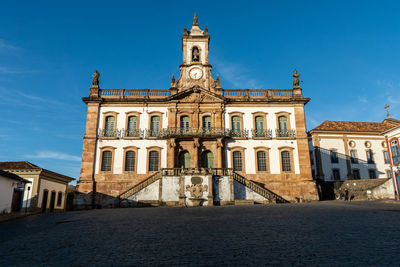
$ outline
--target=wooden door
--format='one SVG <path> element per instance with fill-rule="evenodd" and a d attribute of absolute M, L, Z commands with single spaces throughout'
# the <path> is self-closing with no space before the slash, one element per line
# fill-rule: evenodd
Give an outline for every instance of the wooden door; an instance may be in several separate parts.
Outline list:
<path fill-rule="evenodd" d="M 13 193 L 12 208 L 11 212 L 19 212 L 21 207 L 21 201 L 22 191 L 16 190 L 15 189 Z"/>

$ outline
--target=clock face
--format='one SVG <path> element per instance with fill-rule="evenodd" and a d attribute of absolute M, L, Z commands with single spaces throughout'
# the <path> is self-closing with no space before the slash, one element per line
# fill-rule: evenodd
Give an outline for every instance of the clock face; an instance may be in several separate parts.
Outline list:
<path fill-rule="evenodd" d="M 191 69 L 189 74 L 192 79 L 200 79 L 203 75 L 203 71 L 201 69 L 197 68 L 192 68 L 194 69 Z"/>

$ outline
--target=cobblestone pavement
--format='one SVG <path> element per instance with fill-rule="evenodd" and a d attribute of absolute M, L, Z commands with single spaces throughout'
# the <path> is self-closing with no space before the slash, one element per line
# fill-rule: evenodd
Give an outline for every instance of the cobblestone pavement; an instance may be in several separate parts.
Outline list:
<path fill-rule="evenodd" d="M 284 265 L 326 265 L 347 265 L 400 266 L 400 205 L 394 203 L 372 202 L 345 202 L 333 201 L 319 203 L 243 206 L 184 208 L 136 208 L 93 210 L 53 214 L 39 214 L 11 221 L 0 223 L 0 266 L 15 265 L 103 265 L 109 266 L 132 265 Z"/>

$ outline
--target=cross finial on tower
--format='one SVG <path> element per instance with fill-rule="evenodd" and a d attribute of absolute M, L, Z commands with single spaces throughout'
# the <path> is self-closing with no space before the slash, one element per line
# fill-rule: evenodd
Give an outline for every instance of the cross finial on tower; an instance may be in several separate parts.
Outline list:
<path fill-rule="evenodd" d="M 194 26 L 198 26 L 198 22 L 197 15 L 195 12 L 194 16 L 194 20 L 193 24 Z"/>
<path fill-rule="evenodd" d="M 386 104 L 384 108 L 386 109 L 387 113 L 387 118 L 390 118 L 389 109 L 390 106 Z"/>

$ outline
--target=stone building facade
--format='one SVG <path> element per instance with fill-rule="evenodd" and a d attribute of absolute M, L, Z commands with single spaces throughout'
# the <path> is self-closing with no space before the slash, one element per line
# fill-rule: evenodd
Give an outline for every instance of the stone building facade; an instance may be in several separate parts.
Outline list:
<path fill-rule="evenodd" d="M 209 61 L 209 44 L 210 38 L 207 27 L 203 30 L 199 27 L 196 16 L 190 31 L 185 28 L 182 37 L 183 62 L 180 66 L 180 76 L 177 80 L 172 76 L 170 88 L 165 90 L 151 89 L 99 89 L 99 72 L 95 73 L 89 96 L 82 99 L 87 104 L 87 118 L 83 149 L 81 175 L 77 188 L 80 193 L 91 195 L 96 194 L 95 205 L 103 205 L 101 196 L 119 199 L 131 189 L 141 187 L 139 191 L 157 182 L 160 185 L 158 203 L 169 204 L 160 196 L 169 180 L 165 180 L 166 175 L 179 177 L 183 174 L 209 179 L 207 192 L 210 203 L 215 202 L 215 195 L 210 188 L 215 186 L 214 178 L 220 174 L 229 180 L 231 195 L 225 203 L 232 203 L 236 200 L 234 184 L 240 180 L 248 188 L 258 186 L 288 201 L 303 200 L 318 200 L 318 195 L 311 173 L 308 142 L 305 122 L 304 105 L 311 99 L 303 97 L 299 82 L 299 75 L 295 70 L 292 89 L 222 89 L 219 75 L 214 79 L 211 74 L 212 67 Z M 183 188 L 180 192 L 180 198 L 184 197 Z"/>

